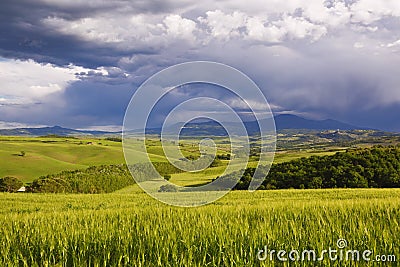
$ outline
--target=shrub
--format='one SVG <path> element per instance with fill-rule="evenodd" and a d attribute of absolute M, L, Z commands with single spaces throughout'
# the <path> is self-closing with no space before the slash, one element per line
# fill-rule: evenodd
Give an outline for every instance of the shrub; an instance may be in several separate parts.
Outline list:
<path fill-rule="evenodd" d="M 23 186 L 23 182 L 21 181 L 17 178 L 8 176 L 0 179 L 0 192 L 17 192 L 17 190 Z"/>
<path fill-rule="evenodd" d="M 106 140 L 116 142 L 122 142 L 122 138 L 120 137 L 108 137 L 104 139 Z"/>

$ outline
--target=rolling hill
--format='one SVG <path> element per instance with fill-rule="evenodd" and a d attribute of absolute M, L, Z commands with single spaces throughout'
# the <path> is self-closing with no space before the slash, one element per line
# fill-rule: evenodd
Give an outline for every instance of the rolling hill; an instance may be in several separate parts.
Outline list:
<path fill-rule="evenodd" d="M 306 119 L 295 115 L 287 114 L 283 114 L 275 116 L 275 124 L 277 132 L 284 130 L 294 129 L 323 131 L 326 130 L 366 130 L 367 128 L 352 125 L 335 120 L 330 119 L 322 120 L 318 120 Z M 186 136 L 203 136 L 207 135 L 218 136 L 226 136 L 227 134 L 223 127 L 219 123 L 212 121 L 205 122 L 191 122 L 185 125 L 181 132 L 181 135 Z M 250 135 L 254 135 L 259 133 L 259 127 L 257 121 L 248 121 L 243 123 Z M 223 123 L 233 129 L 233 133 L 239 133 L 242 126 L 237 123 Z M 147 131 L 150 133 L 158 133 L 162 130 L 159 128 L 154 128 Z M 173 125 L 166 131 L 175 129 Z"/>
<path fill-rule="evenodd" d="M 315 120 L 303 118 L 295 115 L 288 114 L 276 115 L 275 120 L 276 130 L 279 131 L 289 129 L 318 130 L 365 130 L 366 128 L 352 125 L 335 120 L 330 119 L 322 120 Z M 93 131 L 87 130 L 78 130 L 56 126 L 52 127 L 30 128 L 0 129 L 0 135 L 11 136 L 43 136 L 48 135 L 71 136 L 86 136 L 113 135 L 120 135 L 122 132 Z M 186 136 L 204 136 L 208 135 L 215 136 L 227 136 L 227 132 L 219 123 L 212 121 L 203 121 L 201 122 L 191 122 L 185 125 L 181 132 L 181 135 Z M 259 133 L 258 123 L 255 121 L 243 122 L 250 136 Z M 240 124 L 227 122 L 225 125 L 229 125 L 234 131 L 234 133 L 238 133 L 241 126 Z M 150 128 L 145 131 L 150 134 L 158 134 L 161 132 L 161 128 Z M 167 131 L 173 131 L 177 124 L 170 127 Z"/>
<path fill-rule="evenodd" d="M 61 127 L 62 126 L 55 126 L 51 127 L 29 128 L 0 129 L 0 135 L 9 136 L 44 136 L 48 135 L 69 136 L 80 136 L 85 135 L 90 136 L 101 135 L 120 134 L 121 132 L 94 131 L 86 130 L 79 130 Z"/>
<path fill-rule="evenodd" d="M 349 124 L 339 121 L 331 119 L 319 120 L 306 119 L 295 115 L 287 114 L 283 114 L 275 116 L 275 122 L 277 130 L 290 129 L 297 129 L 320 130 L 337 130 L 335 129 L 344 130 L 364 130 L 368 128 L 353 125 Z"/>

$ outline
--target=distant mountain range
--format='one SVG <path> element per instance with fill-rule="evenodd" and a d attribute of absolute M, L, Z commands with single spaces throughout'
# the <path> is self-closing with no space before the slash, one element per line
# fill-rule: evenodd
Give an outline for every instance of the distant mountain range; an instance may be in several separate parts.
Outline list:
<path fill-rule="evenodd" d="M 318 120 L 306 119 L 295 115 L 285 114 L 275 116 L 276 131 L 288 129 L 319 130 L 347 130 L 368 129 L 352 125 L 335 120 L 330 119 L 324 120 Z M 30 128 L 0 129 L 0 135 L 17 136 L 34 136 L 57 135 L 61 136 L 100 135 L 121 134 L 121 132 L 95 131 L 87 130 L 80 130 L 65 128 L 58 126 L 52 127 Z M 227 134 L 224 128 L 214 121 L 205 121 L 201 122 L 192 122 L 185 125 L 181 132 L 182 136 L 204 136 L 208 135 L 213 136 L 226 136 Z M 244 124 L 250 136 L 259 133 L 258 123 L 254 121 L 244 122 Z M 161 132 L 161 128 L 150 128 L 145 131 L 151 134 L 158 134 Z M 241 125 L 233 123 L 228 123 L 232 129 L 240 129 Z"/>
<path fill-rule="evenodd" d="M 276 130 L 291 129 L 297 129 L 320 130 L 334 130 L 338 129 L 341 130 L 365 130 L 370 128 L 361 127 L 334 120 L 333 119 L 319 120 L 306 119 L 295 115 L 288 114 L 276 115 L 275 118 Z"/>
<path fill-rule="evenodd" d="M 277 131 L 280 131 L 290 129 L 315 130 L 347 130 L 366 129 L 364 128 L 348 124 L 338 121 L 329 119 L 327 120 L 316 120 L 306 119 L 295 115 L 285 114 L 275 116 L 275 126 Z M 184 129 L 182 129 L 181 134 L 187 136 L 206 135 L 212 133 L 217 136 L 223 136 L 227 135 L 225 129 L 216 122 L 203 122 L 199 123 L 192 123 L 186 124 Z M 259 127 L 257 121 L 252 121 L 248 122 L 243 122 L 249 135 L 254 135 L 259 133 Z M 230 127 L 234 134 L 236 128 L 239 133 L 242 126 L 236 123 L 227 123 Z"/>
<path fill-rule="evenodd" d="M 275 122 L 276 130 L 279 131 L 291 129 L 308 130 L 322 131 L 327 130 L 367 130 L 368 128 L 353 125 L 330 119 L 322 120 L 318 120 L 306 119 L 295 115 L 287 114 L 283 114 L 275 116 Z M 214 136 L 226 136 L 227 134 L 225 129 L 218 123 L 214 121 L 204 121 L 202 122 L 193 122 L 187 123 L 180 133 L 183 136 L 205 136 L 209 135 Z M 243 122 L 249 135 L 254 135 L 259 133 L 259 127 L 256 121 Z M 229 127 L 233 134 L 239 133 L 242 126 L 241 124 L 228 122 L 224 124 Z M 158 134 L 161 132 L 161 128 L 151 128 L 146 130 L 147 133 L 154 134 Z M 173 125 L 165 130 L 167 132 L 177 132 L 177 125 Z"/>
<path fill-rule="evenodd" d="M 119 134 L 120 132 L 95 131 L 87 130 L 79 130 L 61 127 L 59 126 L 54 126 L 52 127 L 29 128 L 2 129 L 0 129 L 0 135 L 7 136 L 44 136 L 49 135 L 68 136 L 72 136 L 93 135 L 100 135 Z"/>

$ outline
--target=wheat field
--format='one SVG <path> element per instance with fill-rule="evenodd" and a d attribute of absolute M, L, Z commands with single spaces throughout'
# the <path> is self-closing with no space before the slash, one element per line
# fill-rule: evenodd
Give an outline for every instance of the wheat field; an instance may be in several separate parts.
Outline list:
<path fill-rule="evenodd" d="M 0 194 L 0 221 L 2 226 L 0 230 L 0 266 L 290 266 L 383 266 L 377 262 L 333 261 L 327 258 L 321 261 L 281 261 L 275 258 L 259 261 L 257 253 L 266 246 L 271 249 L 288 251 L 293 250 L 315 249 L 318 253 L 336 245 L 337 239 L 344 238 L 348 243 L 348 248 L 373 251 L 373 256 L 378 254 L 400 256 L 400 223 L 400 190 L 394 189 L 291 190 L 244 192 L 234 191 L 213 204 L 195 208 L 181 208 L 165 205 L 153 199 L 134 186 L 115 193 L 95 195 L 53 194 Z M 397 266 L 395 262 L 385 262 L 386 266 Z"/>

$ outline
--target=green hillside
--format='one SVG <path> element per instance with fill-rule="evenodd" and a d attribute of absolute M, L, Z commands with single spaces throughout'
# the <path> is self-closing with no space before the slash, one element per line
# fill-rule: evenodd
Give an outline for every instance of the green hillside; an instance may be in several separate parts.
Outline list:
<path fill-rule="evenodd" d="M 391 146 L 387 147 L 377 146 L 376 147 L 350 150 L 332 155 L 304 157 L 290 161 L 274 164 L 270 169 L 263 167 L 259 167 L 260 177 L 264 177 L 264 181 L 259 189 L 283 189 L 294 188 L 298 189 L 337 188 L 400 188 L 400 146 Z M 255 172 L 255 168 L 247 168 L 244 172 L 236 188 L 240 190 L 247 189 Z M 238 176 L 229 174 L 220 179 L 233 179 Z"/>
<path fill-rule="evenodd" d="M 65 171 L 82 170 L 91 166 L 110 165 L 116 165 L 125 163 L 121 140 L 117 138 L 55 137 L 8 137 L 2 136 L 0 140 L 0 177 L 11 176 L 19 178 L 25 183 L 29 183 L 40 177 Z M 304 157 L 321 156 L 329 156 L 339 152 L 346 151 L 349 147 L 342 146 L 342 143 L 328 143 L 316 149 L 314 144 L 295 149 L 296 143 L 292 149 L 284 150 L 279 149 L 275 154 L 274 163 L 283 163 Z M 218 176 L 222 175 L 229 160 L 221 160 L 221 165 L 206 169 L 206 171 L 186 173 L 171 171 L 164 173 L 171 175 L 171 182 L 180 185 L 197 185 L 210 182 Z M 167 162 L 159 139 L 155 136 L 147 140 L 147 154 L 139 151 L 139 141 L 130 143 L 125 149 L 133 151 L 138 162 L 145 162 L 149 155 L 152 162 Z M 196 139 L 185 138 L 181 143 L 180 148 L 185 156 L 191 158 L 196 158 L 200 155 Z M 217 150 L 217 155 L 225 155 L 229 152 L 230 146 L 226 138 L 216 138 Z M 251 157 L 248 167 L 256 167 L 256 157 Z M 367 142 L 358 146 L 370 147 L 372 145 Z M 390 138 L 387 144 L 395 143 L 396 139 Z M 282 140 L 291 139 L 288 137 L 278 137 Z M 383 137 L 382 142 L 387 142 Z"/>
<path fill-rule="evenodd" d="M 40 176 L 67 170 L 83 169 L 93 165 L 116 164 L 124 163 L 124 159 L 121 148 L 121 143 L 102 139 L 83 139 L 65 138 L 29 137 L 25 138 L 21 137 L 0 137 L 0 177 L 9 176 L 13 176 L 19 178 L 25 182 L 29 182 Z M 22 150 L 26 155 L 21 155 Z"/>

